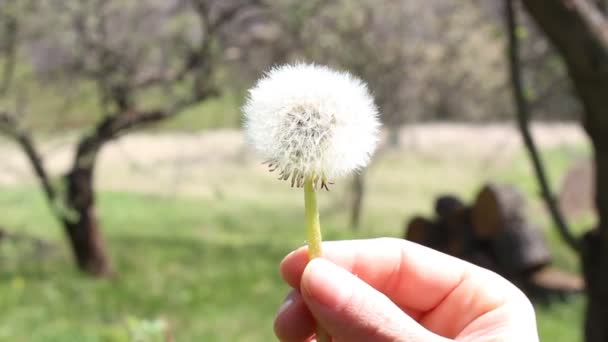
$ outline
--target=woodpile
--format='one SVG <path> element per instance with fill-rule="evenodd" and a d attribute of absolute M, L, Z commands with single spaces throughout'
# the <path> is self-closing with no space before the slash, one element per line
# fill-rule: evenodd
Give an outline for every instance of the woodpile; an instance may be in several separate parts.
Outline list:
<path fill-rule="evenodd" d="M 435 218 L 431 220 L 420 216 L 412 218 L 407 225 L 405 238 L 412 241 L 468 261 L 501 274 L 534 298 L 550 298 L 554 295 L 562 296 L 582 291 L 584 286 L 582 278 L 565 273 L 551 266 L 551 254 L 542 233 L 526 216 L 526 205 L 524 197 L 516 187 L 507 185 L 487 184 L 481 189 L 472 205 L 467 205 L 457 197 L 452 195 L 439 196 L 435 203 Z"/>

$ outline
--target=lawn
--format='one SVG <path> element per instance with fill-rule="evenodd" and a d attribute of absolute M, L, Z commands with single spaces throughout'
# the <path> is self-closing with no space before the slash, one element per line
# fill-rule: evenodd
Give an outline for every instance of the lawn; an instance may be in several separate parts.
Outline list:
<path fill-rule="evenodd" d="M 74 271 L 59 228 L 50 215 L 41 196 L 33 185 L 23 184 L 6 185 L 0 188 L 0 225 L 10 230 L 44 239 L 51 245 L 43 249 L 33 248 L 28 242 L 0 243 L 0 341 L 131 341 L 139 334 L 144 335 L 139 341 L 153 341 L 165 331 L 179 341 L 273 341 L 272 324 L 273 316 L 288 289 L 281 281 L 277 271 L 277 264 L 285 254 L 304 243 L 302 194 L 263 171 L 232 165 L 216 172 L 219 190 L 208 196 L 110 191 L 106 189 L 99 194 L 99 213 L 114 264 L 118 272 L 115 278 L 100 280 L 91 279 Z M 483 180 L 489 179 L 516 182 L 531 199 L 531 214 L 540 225 L 546 226 L 548 221 L 535 197 L 536 191 L 525 156 L 518 152 L 509 163 L 490 166 L 480 160 L 453 158 L 432 158 L 398 152 L 387 152 L 368 170 L 368 194 L 361 228 L 355 232 L 347 227 L 347 180 L 337 183 L 331 192 L 320 194 L 321 217 L 327 239 L 343 239 L 385 236 L 402 237 L 405 219 L 415 213 L 429 214 L 435 194 L 452 191 L 470 200 Z M 570 342 L 579 340 L 583 306 L 583 298 L 572 298 L 567 301 L 537 308 L 541 340 Z M 545 152 L 555 183 L 573 156 L 585 155 L 586 149 L 575 147 L 567 150 L 555 148 Z M 545 229 L 557 262 L 566 269 L 576 270 L 576 260 L 560 243 L 552 229 Z"/>

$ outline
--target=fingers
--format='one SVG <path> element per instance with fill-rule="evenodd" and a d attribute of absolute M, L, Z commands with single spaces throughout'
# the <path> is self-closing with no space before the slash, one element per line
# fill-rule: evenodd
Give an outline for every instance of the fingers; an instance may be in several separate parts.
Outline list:
<path fill-rule="evenodd" d="M 315 327 L 315 322 L 313 317 L 306 305 L 300 293 L 296 290 L 292 290 L 285 300 L 279 311 L 275 320 L 274 327 L 275 333 L 280 340 L 284 342 L 297 342 L 308 341 L 313 334 Z"/>
<path fill-rule="evenodd" d="M 450 292 L 459 284 L 465 272 L 467 264 L 459 260 L 410 242 L 403 240 L 382 238 L 381 239 L 328 242 L 323 243 L 324 258 L 329 260 L 356 275 L 373 287 L 384 293 L 400 306 L 408 307 L 424 312 L 433 309 Z M 301 276 L 308 262 L 307 249 L 303 247 L 288 255 L 281 264 L 281 273 L 288 284 L 295 288 L 299 287 Z"/>
<path fill-rule="evenodd" d="M 422 323 L 428 329 L 443 336 L 454 337 L 472 321 L 503 304 L 508 296 L 515 292 L 513 286 L 494 274 L 452 257 L 404 240 L 394 239 L 375 239 L 324 243 L 324 257 L 354 274 L 364 282 L 385 295 L 400 308 Z M 301 248 L 286 257 L 281 266 L 281 272 L 286 281 L 294 288 L 300 287 L 308 260 L 306 248 Z"/>
<path fill-rule="evenodd" d="M 301 282 L 302 297 L 308 308 L 319 324 L 327 330 L 334 340 L 358 342 L 369 341 L 402 341 L 407 342 L 430 341 L 447 341 L 425 329 L 413 319 L 407 315 L 388 298 L 349 272 L 323 259 L 315 259 L 309 263 L 302 275 Z"/>

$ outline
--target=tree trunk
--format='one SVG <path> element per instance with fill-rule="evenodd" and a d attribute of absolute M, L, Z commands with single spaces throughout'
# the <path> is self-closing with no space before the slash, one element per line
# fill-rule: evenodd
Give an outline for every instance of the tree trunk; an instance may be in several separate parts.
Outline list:
<path fill-rule="evenodd" d="M 395 124 L 388 126 L 388 145 L 392 148 L 397 148 L 400 146 L 401 142 L 401 138 L 400 131 L 401 125 Z"/>
<path fill-rule="evenodd" d="M 587 287 L 587 303 L 585 325 L 585 339 L 589 342 L 608 342 L 608 327 L 606 323 L 608 319 L 608 271 L 608 231 L 608 187 L 608 135 L 601 135 L 594 138 L 596 169 L 596 203 L 600 217 L 599 229 L 586 233 L 582 258 L 584 274 Z"/>
<path fill-rule="evenodd" d="M 586 0 L 523 0 L 526 9 L 546 34 L 565 60 L 571 80 L 584 108 L 583 124 L 593 144 L 595 165 L 596 205 L 599 218 L 598 229 L 589 233 L 585 236 L 582 253 L 582 261 L 587 291 L 587 307 L 585 323 L 585 338 L 587 342 L 608 342 L 608 271 L 608 197 L 608 96 L 608 23 L 604 15 L 594 3 Z"/>
<path fill-rule="evenodd" d="M 608 269 L 608 254 L 606 249 L 602 247 L 600 234 L 600 230 L 595 230 L 586 234 L 583 247 L 583 268 L 586 285 L 587 299 L 587 303 L 585 319 L 585 340 L 589 342 L 604 342 L 608 341 L 608 329 L 606 326 L 606 321 L 608 317 L 608 308 L 605 303 L 608 303 L 608 273 L 604 270 Z"/>
<path fill-rule="evenodd" d="M 589 79 L 589 75 L 582 72 L 571 72 L 577 90 L 583 100 L 585 111 L 584 126 L 593 144 L 595 168 L 595 203 L 599 218 L 598 229 L 587 234 L 582 259 L 584 273 L 587 286 L 587 306 L 585 324 L 585 341 L 590 342 L 608 342 L 608 281 L 608 228 L 608 116 L 606 111 L 608 107 L 608 76 L 605 71 Z M 608 63 L 601 63 L 597 66 L 608 67 Z"/>
<path fill-rule="evenodd" d="M 351 228 L 354 230 L 358 230 L 360 224 L 362 205 L 364 194 L 364 175 L 362 171 L 355 174 L 353 178 L 352 189 L 352 197 L 351 220 Z"/>
<path fill-rule="evenodd" d="M 75 167 L 65 178 L 68 188 L 67 204 L 72 212 L 63 220 L 64 227 L 70 243 L 78 267 L 83 271 L 94 275 L 103 276 L 111 273 L 111 269 L 108 257 L 106 251 L 105 243 L 100 230 L 95 210 L 95 202 L 92 179 L 92 169 Z"/>

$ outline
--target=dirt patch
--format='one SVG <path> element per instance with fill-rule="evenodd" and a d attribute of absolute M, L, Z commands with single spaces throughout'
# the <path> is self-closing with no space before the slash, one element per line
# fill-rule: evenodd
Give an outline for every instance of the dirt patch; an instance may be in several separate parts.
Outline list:
<path fill-rule="evenodd" d="M 173 193 L 216 194 L 218 183 L 227 183 L 248 176 L 245 171 L 262 172 L 259 160 L 246 145 L 242 132 L 237 130 L 217 130 L 199 133 L 132 134 L 108 145 L 102 152 L 96 179 L 98 186 L 102 189 Z M 425 124 L 409 126 L 401 130 L 399 149 L 405 154 L 438 159 L 453 158 L 486 160 L 490 163 L 508 163 L 513 154 L 521 149 L 521 141 L 518 133 L 512 125 L 499 124 L 485 125 L 455 124 Z M 31 183 L 35 181 L 26 160 L 17 148 L 4 140 L 0 145 L 1 160 L 0 165 L 0 185 Z M 570 146 L 585 144 L 585 136 L 577 124 L 538 124 L 533 126 L 534 136 L 542 147 Z M 59 174 L 69 166 L 73 152 L 73 138 L 49 140 L 43 144 L 46 163 L 53 173 Z"/>

